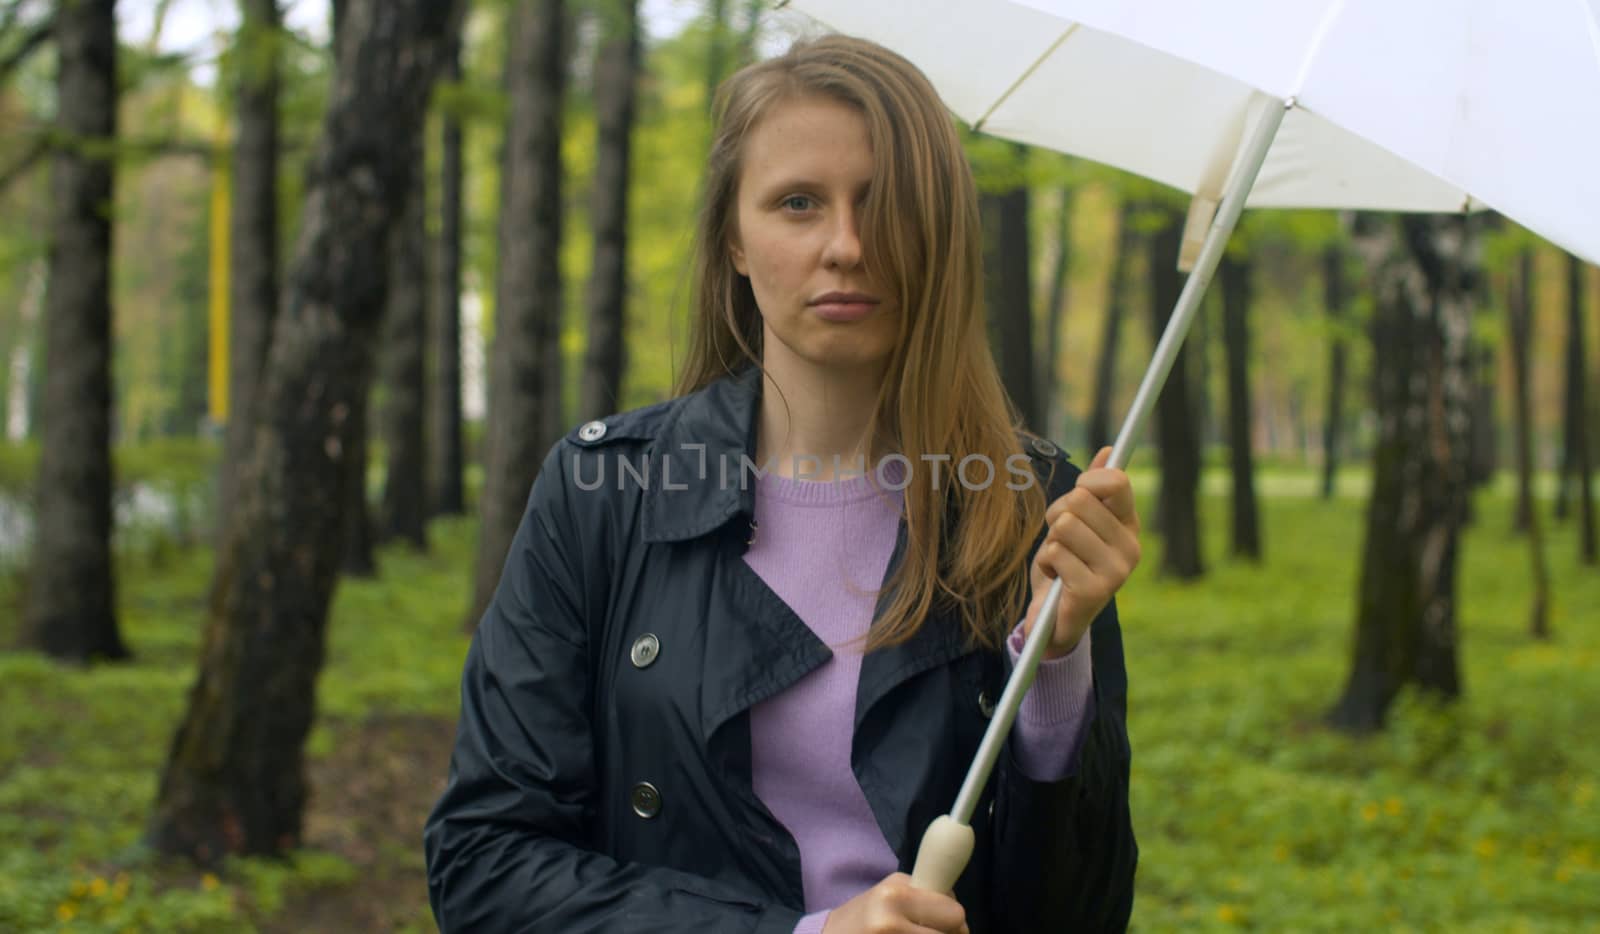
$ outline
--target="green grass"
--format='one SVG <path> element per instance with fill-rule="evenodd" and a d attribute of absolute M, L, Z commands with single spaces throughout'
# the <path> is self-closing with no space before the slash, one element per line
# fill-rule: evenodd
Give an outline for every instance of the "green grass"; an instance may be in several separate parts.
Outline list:
<path fill-rule="evenodd" d="M 1579 566 L 1571 523 L 1558 529 L 1547 546 L 1552 561 L 1555 641 L 1541 646 L 1526 636 L 1529 601 L 1527 543 L 1507 535 L 1509 499 L 1480 495 L 1477 525 L 1467 537 L 1461 573 L 1459 626 L 1466 697 L 1447 710 L 1408 695 L 1394 713 L 1388 730 L 1370 738 L 1347 738 L 1320 726 L 1347 676 L 1363 504 L 1355 500 L 1271 499 L 1264 503 L 1267 561 L 1262 569 L 1225 561 L 1226 501 L 1208 500 L 1210 575 L 1191 586 L 1155 578 L 1159 543 L 1121 600 L 1130 675 L 1130 726 L 1134 748 L 1133 810 L 1142 848 L 1134 926 L 1143 930 L 1252 928 L 1265 931 L 1442 930 L 1455 931 L 1600 930 L 1600 576 L 1600 568 Z"/>
<path fill-rule="evenodd" d="M 0 651 L 0 931 L 217 932 L 257 930 L 289 898 L 310 893 L 360 889 L 367 876 L 421 871 L 420 812 L 399 835 L 414 844 L 402 852 L 387 852 L 363 872 L 342 856 L 306 849 L 286 861 L 238 860 L 215 876 L 156 860 L 139 845 L 163 759 L 192 682 L 202 611 L 212 556 L 198 549 L 122 556 L 119 587 L 124 635 L 137 657 L 132 663 L 85 670 L 55 666 L 34 654 Z M 472 522 L 453 520 L 432 525 L 433 553 L 423 557 L 400 550 L 380 551 L 381 581 L 342 581 L 336 596 L 325 671 L 319 683 L 319 719 L 309 743 L 314 760 L 325 760 L 372 717 L 454 718 L 464 642 L 460 629 L 467 598 L 466 569 L 476 541 Z M 13 576 L 0 585 L 0 644 L 12 644 L 18 580 Z M 429 930 L 425 890 L 418 883 L 398 914 L 416 930 Z M 444 745 L 419 786 L 442 776 Z"/>
<path fill-rule="evenodd" d="M 1500 489 L 1479 497 L 1479 523 L 1468 536 L 1461 575 L 1460 629 L 1466 697 L 1446 710 L 1407 697 L 1381 735 L 1356 739 L 1326 731 L 1319 720 L 1344 686 L 1363 505 L 1353 495 L 1326 504 L 1296 494 L 1302 475 L 1285 470 L 1265 477 L 1268 560 L 1261 569 L 1225 561 L 1226 500 L 1207 497 L 1209 575 L 1190 586 L 1157 578 L 1160 542 L 1148 542 L 1146 563 L 1121 598 L 1130 672 L 1134 818 L 1142 853 L 1134 920 L 1138 930 L 1367 931 L 1600 931 L 1600 610 L 1600 569 L 1579 567 L 1571 523 L 1551 532 L 1555 642 L 1537 645 L 1526 636 L 1526 544 L 1506 534 L 1509 501 Z M 358 846 L 309 848 L 287 861 L 239 861 L 216 876 L 152 860 L 138 845 L 162 759 L 191 681 L 210 558 L 203 549 L 122 550 L 119 592 L 133 663 L 84 671 L 57 667 L 32 654 L 0 651 L 0 930 L 147 931 L 353 930 L 308 904 L 383 898 L 394 928 L 430 930 L 412 812 L 393 819 L 409 825 L 361 858 Z M 382 772 L 366 759 L 338 766 L 374 721 L 429 724 L 453 717 L 464 641 L 458 633 L 475 537 L 470 521 L 435 524 L 430 556 L 381 552 L 381 581 L 344 581 L 338 591 L 311 750 L 314 766 L 345 777 Z M 357 839 L 369 825 L 336 826 L 386 789 L 319 788 L 323 810 L 307 827 L 313 840 Z M 17 578 L 0 578 L 0 645 L 16 620 Z M 433 759 L 390 768 L 419 786 L 438 781 L 444 749 Z"/>

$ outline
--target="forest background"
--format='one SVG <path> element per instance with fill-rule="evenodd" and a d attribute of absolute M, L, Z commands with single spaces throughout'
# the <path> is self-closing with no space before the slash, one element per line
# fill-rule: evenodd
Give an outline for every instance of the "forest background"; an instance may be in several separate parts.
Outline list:
<path fill-rule="evenodd" d="M 52 267 L 60 196 L 50 186 L 62 111 L 54 3 L 0 1 L 0 669 L 0 930 L 428 930 L 418 831 L 444 776 L 466 628 L 499 561 L 479 519 L 495 496 L 521 502 L 527 483 L 486 460 L 496 344 L 508 281 L 542 281 L 527 242 L 559 244 L 548 327 L 556 377 L 538 413 L 544 441 L 592 417 L 667 399 L 687 337 L 691 238 L 714 84 L 742 61 L 778 51 L 811 27 L 762 3 L 476 0 L 461 19 L 460 75 L 434 74 L 421 125 L 422 279 L 389 288 L 387 314 L 369 330 L 371 411 L 327 610 L 325 660 L 297 662 L 320 676 L 304 752 L 309 799 L 290 844 L 199 855 L 168 789 L 184 758 L 173 731 L 196 716 L 196 654 L 229 628 L 212 603 L 226 514 L 227 346 L 217 340 L 238 271 L 229 257 L 241 88 L 260 58 L 277 62 L 276 231 L 284 293 L 290 293 L 335 70 L 336 9 L 307 0 L 275 5 L 285 26 L 263 43 L 230 1 L 121 0 L 117 12 L 117 134 L 89 157 L 112 167 L 108 428 L 115 626 L 126 660 L 48 649 L 27 622 L 37 585 Z M 1375 299 L 1372 220 L 1323 212 L 1250 212 L 1163 404 L 1188 414 L 1189 437 L 1152 435 L 1133 468 L 1153 534 L 1149 560 L 1123 596 L 1131 677 L 1135 812 L 1142 852 L 1136 928 L 1591 930 L 1600 913 L 1599 770 L 1600 581 L 1589 487 L 1600 424 L 1600 271 L 1492 215 L 1466 220 L 1469 246 L 1448 259 L 1471 272 L 1460 410 L 1471 422 L 1453 455 L 1462 495 L 1439 508 L 1463 543 L 1449 590 L 1451 684 L 1405 672 L 1368 698 L 1357 688 L 1366 640 L 1416 624 L 1368 619 L 1363 564 L 1387 533 L 1368 508 L 1381 501 L 1383 309 Z M 1024 420 L 1085 461 L 1127 406 L 1176 279 L 1169 256 L 1185 201 L 1153 184 L 1086 162 L 968 134 L 968 153 L 982 189 L 995 349 Z M 525 75 L 554 60 L 556 119 L 558 198 L 522 216 L 506 179 Z M 459 505 L 441 506 L 436 393 L 451 374 L 436 355 L 441 315 L 458 321 Z M 637 35 L 625 187 L 612 184 L 602 124 L 617 125 L 615 39 Z M 427 463 L 410 499 L 430 507 L 408 525 L 396 504 L 396 464 Z M 597 270 L 621 230 L 627 246 L 609 319 Z M 456 306 L 437 296 L 450 240 L 460 259 Z M 409 411 L 427 427 L 422 449 L 396 439 Z M 605 320 L 621 340 L 613 360 L 595 358 Z M 449 178 L 460 178 L 459 229 L 447 223 Z M 563 42 L 552 58 L 533 42 L 553 21 Z M 412 318 L 394 311 L 400 294 L 427 295 Z M 446 157 L 452 127 L 460 131 L 459 164 Z M 558 229 L 530 234 L 554 210 Z"/>

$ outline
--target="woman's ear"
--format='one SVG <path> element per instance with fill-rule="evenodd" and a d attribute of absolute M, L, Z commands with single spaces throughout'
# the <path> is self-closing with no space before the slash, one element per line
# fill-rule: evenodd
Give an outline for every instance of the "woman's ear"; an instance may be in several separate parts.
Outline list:
<path fill-rule="evenodd" d="M 748 269 L 745 254 L 736 237 L 729 240 L 728 249 L 729 256 L 737 272 L 741 275 L 748 276 Z"/>

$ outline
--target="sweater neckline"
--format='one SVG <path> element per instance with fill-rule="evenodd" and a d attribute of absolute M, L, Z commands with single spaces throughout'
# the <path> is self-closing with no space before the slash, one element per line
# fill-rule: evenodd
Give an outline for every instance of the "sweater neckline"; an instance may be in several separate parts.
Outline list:
<path fill-rule="evenodd" d="M 863 474 L 850 474 L 831 480 L 815 480 L 786 477 L 770 472 L 757 477 L 756 490 L 759 496 L 792 505 L 807 507 L 831 507 L 851 505 L 879 497 L 888 497 L 897 504 L 901 498 L 901 489 L 897 487 L 903 480 L 903 472 L 897 462 L 890 461 L 883 466 L 881 479 L 871 469 Z"/>

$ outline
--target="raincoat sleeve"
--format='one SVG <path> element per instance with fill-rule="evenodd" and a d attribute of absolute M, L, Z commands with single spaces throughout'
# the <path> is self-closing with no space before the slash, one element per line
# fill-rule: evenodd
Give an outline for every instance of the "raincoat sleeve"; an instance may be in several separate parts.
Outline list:
<path fill-rule="evenodd" d="M 792 931 L 801 914 L 708 879 L 660 867 L 620 861 L 588 848 L 596 775 L 591 735 L 587 607 L 592 580 L 604 567 L 584 538 L 599 519 L 578 512 L 592 508 L 567 485 L 559 455 L 565 443 L 554 450 L 538 476 L 494 597 L 476 632 L 463 673 L 460 720 L 446 789 L 426 823 L 424 837 L 431 908 L 443 934 L 508 932 L 700 934 Z"/>
<path fill-rule="evenodd" d="M 994 819 L 990 826 L 996 855 L 991 883 L 997 931 L 1123 931 L 1131 915 L 1137 851 L 1129 807 L 1130 749 L 1126 725 L 1127 675 L 1115 600 L 1091 624 L 1092 687 L 1090 712 L 1072 770 L 1058 781 L 1032 781 L 1018 762 L 1014 733 L 1003 752 L 997 768 Z M 1071 488 L 1079 471 L 1061 460 L 1049 486 L 1052 500 Z"/>

